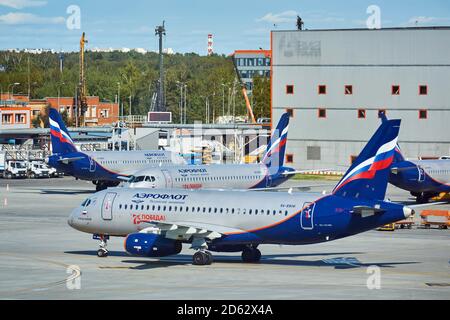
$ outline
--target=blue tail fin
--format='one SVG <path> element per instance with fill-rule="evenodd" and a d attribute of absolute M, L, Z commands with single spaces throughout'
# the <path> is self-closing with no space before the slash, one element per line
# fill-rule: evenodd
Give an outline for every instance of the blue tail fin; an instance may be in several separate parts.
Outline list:
<path fill-rule="evenodd" d="M 78 152 L 69 133 L 58 111 L 54 108 L 50 108 L 49 113 L 50 133 L 51 137 L 52 151 L 55 154 L 65 154 L 69 153 Z"/>
<path fill-rule="evenodd" d="M 405 161 L 405 159 L 401 151 L 399 144 L 397 143 L 395 150 L 394 159 L 393 163 L 396 163 Z M 382 119 L 382 123 L 388 122 L 389 121 L 385 113 L 383 112 L 380 113 L 380 118 Z"/>
<path fill-rule="evenodd" d="M 390 168 L 394 160 L 401 120 L 385 120 L 381 125 L 362 151 L 355 161 L 334 189 L 333 193 L 339 196 L 365 199 L 370 200 L 384 200 L 388 183 Z"/>
<path fill-rule="evenodd" d="M 285 152 L 287 140 L 288 130 L 289 123 L 290 117 L 289 113 L 284 113 L 281 117 L 277 126 L 275 130 L 272 135 L 268 145 L 263 160 L 260 162 L 271 168 L 276 168 L 277 170 L 283 166 L 284 162 Z"/>

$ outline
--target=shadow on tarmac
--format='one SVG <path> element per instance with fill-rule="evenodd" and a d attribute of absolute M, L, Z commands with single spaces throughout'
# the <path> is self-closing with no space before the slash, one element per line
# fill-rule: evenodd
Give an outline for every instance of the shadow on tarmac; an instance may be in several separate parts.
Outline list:
<path fill-rule="evenodd" d="M 91 194 L 95 193 L 95 190 L 90 190 L 70 189 L 63 189 L 65 190 L 59 189 L 44 189 L 39 191 L 41 191 L 41 194 L 54 195 L 64 195 L 83 194 Z"/>
<path fill-rule="evenodd" d="M 334 252 L 332 253 L 279 254 L 264 255 L 259 263 L 249 264 L 252 265 L 266 265 L 285 266 L 308 267 L 331 267 L 335 269 L 345 269 L 366 268 L 370 266 L 376 266 L 382 268 L 394 268 L 399 265 L 416 264 L 420 262 L 382 262 L 362 263 L 354 256 L 364 254 L 363 252 Z M 183 265 L 192 265 L 192 255 L 178 255 L 159 259 L 154 257 L 147 261 L 143 258 L 140 260 L 122 260 L 122 263 L 132 265 L 128 269 L 143 270 Z M 214 262 L 219 263 L 248 265 L 243 263 L 239 255 L 233 256 L 228 256 L 214 255 Z M 70 251 L 66 254 L 97 256 L 97 251 Z M 109 251 L 109 256 L 118 257 L 125 257 L 134 258 L 125 252 L 117 251 Z M 311 257 L 315 256 L 331 256 L 333 257 L 316 260 L 306 260 L 290 259 L 288 258 Z"/>

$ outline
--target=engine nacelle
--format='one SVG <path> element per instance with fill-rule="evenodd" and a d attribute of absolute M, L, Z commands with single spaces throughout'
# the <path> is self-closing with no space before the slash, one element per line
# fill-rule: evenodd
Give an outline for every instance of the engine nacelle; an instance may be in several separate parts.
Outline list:
<path fill-rule="evenodd" d="M 130 254 L 139 256 L 152 257 L 162 257 L 166 256 L 173 255 L 180 253 L 182 249 L 182 243 L 176 240 L 168 239 L 159 235 L 154 234 L 140 233 L 136 233 L 132 234 L 129 234 L 125 240 L 125 250 Z"/>

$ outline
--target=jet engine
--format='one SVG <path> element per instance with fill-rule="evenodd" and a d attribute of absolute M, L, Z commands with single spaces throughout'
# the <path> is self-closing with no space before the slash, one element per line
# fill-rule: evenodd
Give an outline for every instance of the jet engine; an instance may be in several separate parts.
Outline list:
<path fill-rule="evenodd" d="M 133 255 L 149 257 L 162 257 L 171 255 L 175 255 L 181 252 L 182 248 L 182 243 L 176 240 L 168 239 L 159 235 L 154 234 L 142 233 L 136 233 L 132 234 L 129 234 L 125 240 L 125 249 L 129 254 Z"/>

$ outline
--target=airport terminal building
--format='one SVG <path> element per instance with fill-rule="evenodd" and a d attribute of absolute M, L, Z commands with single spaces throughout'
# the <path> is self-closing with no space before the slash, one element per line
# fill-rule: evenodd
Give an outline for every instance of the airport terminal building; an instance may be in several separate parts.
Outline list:
<path fill-rule="evenodd" d="M 292 114 L 287 147 L 286 161 L 297 168 L 313 169 L 326 168 L 344 171 L 358 154 L 380 123 L 379 113 L 384 110 L 389 118 L 402 118 L 402 125 L 399 141 L 404 154 L 407 158 L 450 156 L 450 27 L 430 27 L 426 28 L 399 28 L 375 30 L 362 29 L 334 30 L 271 31 L 272 64 L 272 118 L 275 123 L 282 113 L 288 111 Z"/>

